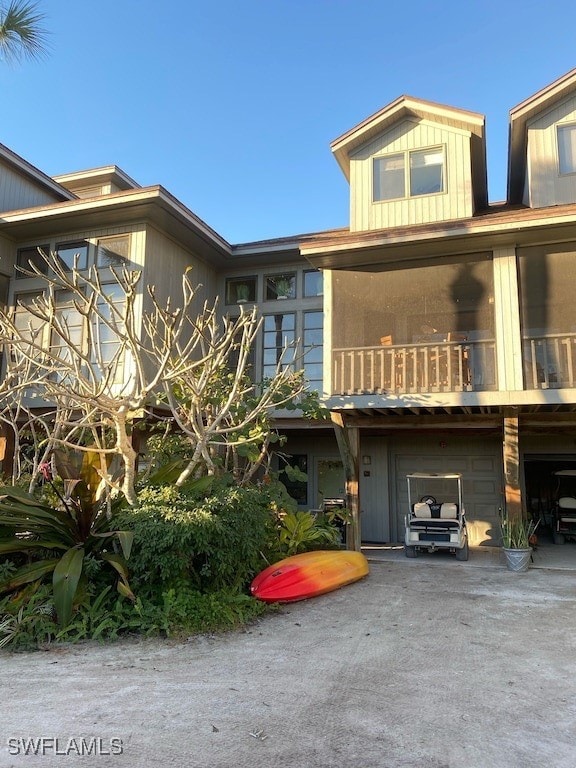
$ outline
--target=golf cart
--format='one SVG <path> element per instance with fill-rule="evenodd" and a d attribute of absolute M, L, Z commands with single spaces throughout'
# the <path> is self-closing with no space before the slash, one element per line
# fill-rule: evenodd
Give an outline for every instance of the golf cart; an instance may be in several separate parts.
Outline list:
<path fill-rule="evenodd" d="M 552 532 L 554 544 L 564 544 L 567 539 L 576 539 L 576 470 L 570 469 L 565 469 L 554 472 L 554 474 L 557 479 L 556 497 L 556 501 L 554 505 L 552 517 Z"/>
<path fill-rule="evenodd" d="M 468 560 L 469 550 L 462 492 L 462 477 L 460 473 L 431 474 L 423 473 L 411 473 L 406 476 L 408 487 L 408 511 L 405 518 L 405 534 L 404 549 L 406 557 L 413 558 L 422 550 L 433 552 L 437 550 L 447 550 L 456 555 L 456 559 L 463 561 Z"/>

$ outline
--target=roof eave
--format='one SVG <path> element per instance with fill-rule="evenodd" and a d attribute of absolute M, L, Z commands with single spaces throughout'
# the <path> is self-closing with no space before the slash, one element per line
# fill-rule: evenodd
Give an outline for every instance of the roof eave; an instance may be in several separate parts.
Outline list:
<path fill-rule="evenodd" d="M 437 117 L 439 119 L 464 123 L 469 131 L 484 140 L 485 122 L 484 115 L 408 96 L 404 94 L 339 137 L 332 141 L 330 147 L 345 176 L 349 181 L 350 173 L 350 154 L 371 139 L 376 133 L 384 130 L 390 125 L 408 116 L 433 119 Z"/>
<path fill-rule="evenodd" d="M 71 200 L 76 199 L 76 195 L 49 176 L 37 168 L 4 145 L 0 143 L 0 158 L 19 173 L 25 176 L 34 182 L 44 187 L 52 193 L 63 200 Z"/>

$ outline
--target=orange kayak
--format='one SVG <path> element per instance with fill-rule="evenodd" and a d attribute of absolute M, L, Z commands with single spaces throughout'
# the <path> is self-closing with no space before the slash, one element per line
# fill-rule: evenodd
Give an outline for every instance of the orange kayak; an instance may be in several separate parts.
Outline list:
<path fill-rule="evenodd" d="M 320 550 L 292 556 L 268 567 L 255 577 L 251 585 L 251 592 L 254 597 L 266 602 L 291 602 L 305 599 L 327 593 L 365 577 L 369 571 L 368 561 L 361 552 L 338 550 Z"/>

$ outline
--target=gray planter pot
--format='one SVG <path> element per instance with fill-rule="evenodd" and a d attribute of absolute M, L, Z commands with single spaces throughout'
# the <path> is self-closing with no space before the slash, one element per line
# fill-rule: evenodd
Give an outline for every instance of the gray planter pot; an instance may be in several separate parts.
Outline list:
<path fill-rule="evenodd" d="M 532 548 L 522 549 L 513 549 L 503 548 L 505 555 L 507 568 L 512 571 L 519 572 L 523 572 L 527 571 L 530 565 L 532 553 Z"/>

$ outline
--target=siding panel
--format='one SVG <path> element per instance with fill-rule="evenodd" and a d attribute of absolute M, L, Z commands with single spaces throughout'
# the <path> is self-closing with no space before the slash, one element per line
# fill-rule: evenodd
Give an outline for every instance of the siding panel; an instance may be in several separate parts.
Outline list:
<path fill-rule="evenodd" d="M 560 176 L 558 168 L 558 161 L 556 127 L 558 123 L 576 123 L 576 97 L 572 97 L 560 103 L 553 109 L 537 117 L 528 123 L 527 154 L 527 172 L 524 197 L 524 203 L 534 208 L 576 202 L 576 174 Z"/>
<path fill-rule="evenodd" d="M 55 195 L 50 194 L 4 163 L 0 161 L 0 211 L 6 211 L 17 210 L 32 207 L 51 204 L 58 201 Z"/>
<path fill-rule="evenodd" d="M 351 231 L 360 231 L 467 217 L 473 215 L 470 133 L 429 122 L 405 120 L 371 141 L 355 153 L 351 158 L 350 186 L 351 216 Z M 372 161 L 375 156 L 434 146 L 445 147 L 446 163 L 446 193 L 376 203 L 372 202 Z"/>

